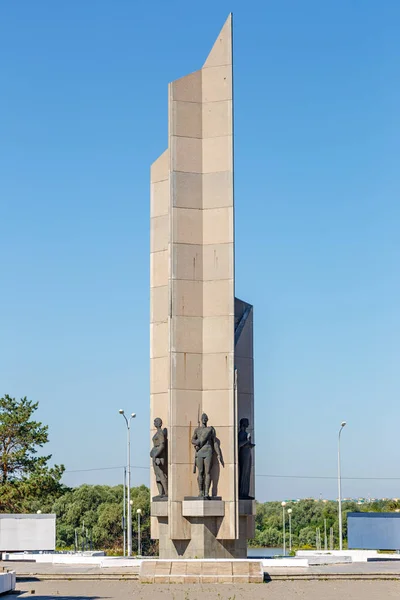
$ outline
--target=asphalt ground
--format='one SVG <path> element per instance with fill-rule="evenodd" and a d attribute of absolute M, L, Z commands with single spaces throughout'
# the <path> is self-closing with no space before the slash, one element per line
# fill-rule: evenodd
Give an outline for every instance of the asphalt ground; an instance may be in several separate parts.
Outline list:
<path fill-rule="evenodd" d="M 204 600 L 237 600 L 241 599 L 262 600 L 387 600 L 400 598 L 400 581 L 273 581 L 262 584 L 224 584 L 204 585 L 198 584 L 186 585 L 182 584 L 168 585 L 144 584 L 134 581 L 41 581 L 19 582 L 14 593 L 3 596 L 2 599 L 13 600 L 27 598 L 34 600 L 133 600 Z"/>

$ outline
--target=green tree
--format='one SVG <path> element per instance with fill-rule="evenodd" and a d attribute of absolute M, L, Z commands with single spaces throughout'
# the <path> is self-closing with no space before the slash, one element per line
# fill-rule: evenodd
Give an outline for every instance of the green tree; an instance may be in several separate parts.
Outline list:
<path fill-rule="evenodd" d="M 39 450 L 48 442 L 48 427 L 31 418 L 38 407 L 38 403 L 31 402 L 25 397 L 19 400 L 13 398 L 6 394 L 0 401 L 0 481 L 2 492 L 0 498 L 0 511 L 17 512 L 32 511 L 32 503 L 40 505 L 44 502 L 54 499 L 64 491 L 60 481 L 65 468 L 61 466 L 48 467 L 51 455 L 43 456 L 38 454 Z"/>
<path fill-rule="evenodd" d="M 305 527 L 300 530 L 298 538 L 300 547 L 301 546 L 308 546 L 315 547 L 316 545 L 316 529 L 310 526 L 306 526 L 308 527 Z"/>
<path fill-rule="evenodd" d="M 73 547 L 76 530 L 79 538 L 83 525 L 89 530 L 89 535 L 93 542 L 93 546 L 97 549 L 111 550 L 122 554 L 123 538 L 122 522 L 123 510 L 123 486 L 87 485 L 86 484 L 72 490 L 67 490 L 65 494 L 55 500 L 48 510 L 55 513 L 57 517 L 57 546 L 61 548 Z M 137 551 L 137 509 L 141 508 L 141 534 L 142 552 L 146 555 L 151 555 L 157 553 L 157 543 L 150 536 L 150 491 L 146 486 L 142 485 L 131 489 L 133 532 L 133 550 Z"/>

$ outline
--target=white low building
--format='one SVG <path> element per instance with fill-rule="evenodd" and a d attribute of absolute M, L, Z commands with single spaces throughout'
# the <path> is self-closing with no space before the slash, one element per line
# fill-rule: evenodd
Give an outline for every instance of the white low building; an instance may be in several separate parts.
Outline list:
<path fill-rule="evenodd" d="M 54 551 L 56 539 L 56 514 L 0 514 L 0 552 L 31 551 Z"/>

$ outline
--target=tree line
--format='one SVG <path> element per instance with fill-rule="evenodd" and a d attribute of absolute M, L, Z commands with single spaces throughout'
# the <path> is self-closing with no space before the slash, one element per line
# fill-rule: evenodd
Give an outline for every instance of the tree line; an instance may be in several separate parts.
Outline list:
<path fill-rule="evenodd" d="M 325 545 L 325 530 L 327 538 L 327 547 L 330 548 L 330 533 L 331 527 L 333 534 L 333 548 L 339 548 L 338 501 L 324 500 L 304 499 L 296 502 L 287 502 L 285 508 L 285 537 L 286 547 L 289 548 L 289 516 L 286 509 L 291 509 L 292 548 L 299 549 L 316 548 L 317 542 L 317 531 L 319 530 L 322 550 Z M 283 510 L 280 502 L 257 503 L 255 538 L 248 543 L 254 547 L 283 547 Z M 348 512 L 391 512 L 400 509 L 400 502 L 396 500 L 381 500 L 361 505 L 353 501 L 342 501 L 343 538 L 345 547 L 347 543 L 347 520 L 346 516 Z"/>

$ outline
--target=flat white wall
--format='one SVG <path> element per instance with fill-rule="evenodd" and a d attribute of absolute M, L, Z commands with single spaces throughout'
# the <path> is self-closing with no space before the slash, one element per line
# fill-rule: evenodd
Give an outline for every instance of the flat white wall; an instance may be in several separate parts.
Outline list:
<path fill-rule="evenodd" d="M 4 594 L 15 589 L 16 583 L 16 574 L 13 570 L 12 572 L 2 573 L 0 575 L 0 594 Z"/>
<path fill-rule="evenodd" d="M 21 514 L 0 514 L 0 551 L 26 551 L 55 550 L 56 526 L 56 515 L 50 514 L 31 515 Z"/>

